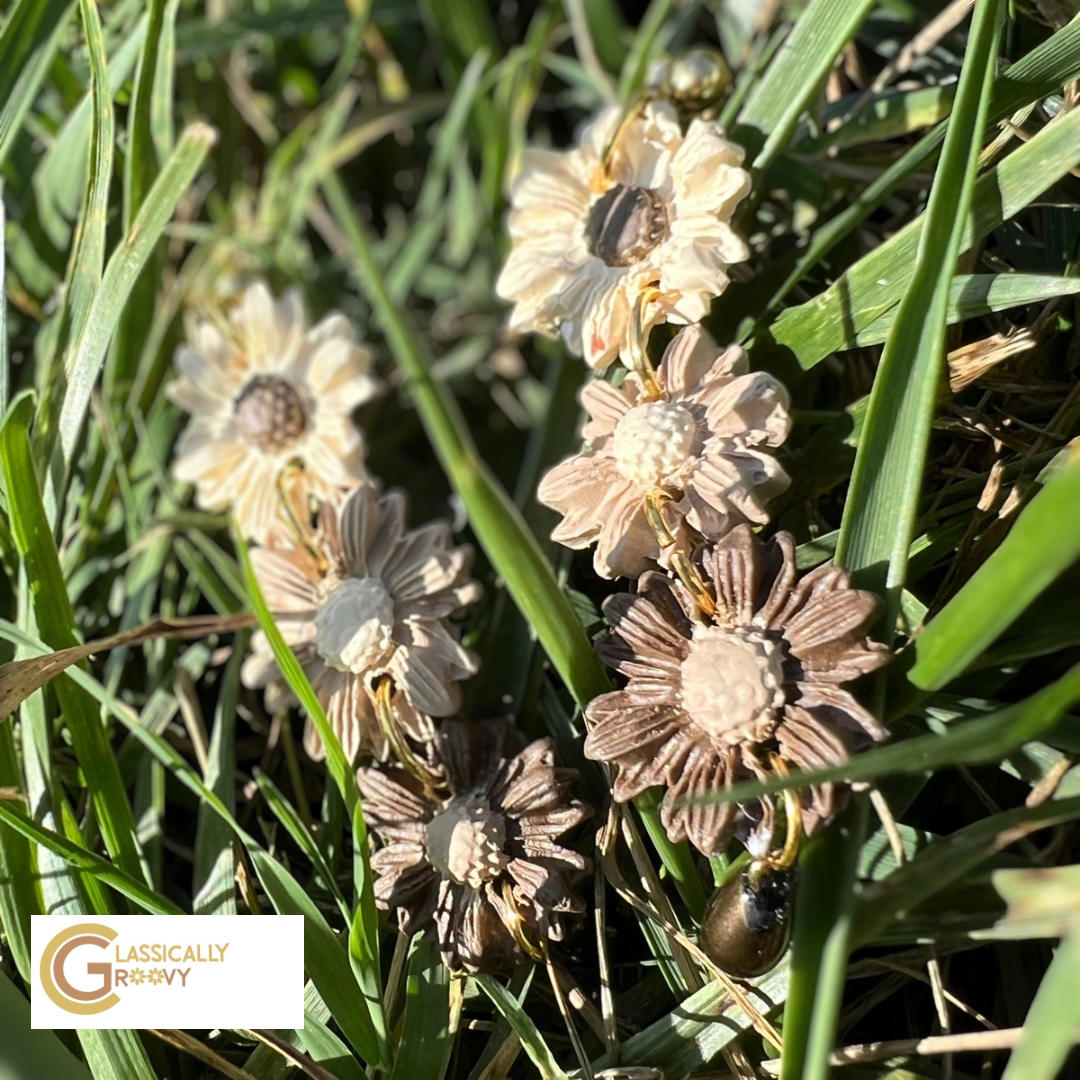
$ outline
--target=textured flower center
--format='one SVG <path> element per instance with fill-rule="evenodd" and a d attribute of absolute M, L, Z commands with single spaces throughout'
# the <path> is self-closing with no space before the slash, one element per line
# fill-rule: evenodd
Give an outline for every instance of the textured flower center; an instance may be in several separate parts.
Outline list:
<path fill-rule="evenodd" d="M 688 654 L 681 667 L 682 704 L 692 722 L 719 742 L 730 744 L 746 741 L 761 741 L 772 736 L 776 724 L 776 712 L 784 703 L 782 655 L 779 644 L 758 631 L 710 626 L 696 628 Z"/>
<path fill-rule="evenodd" d="M 696 426 L 693 416 L 685 407 L 664 401 L 652 401 L 634 407 L 620 419 L 614 431 L 613 450 L 616 467 L 623 477 L 642 488 L 649 490 L 674 473 L 687 461 L 692 448 Z"/>
<path fill-rule="evenodd" d="M 503 816 L 490 810 L 481 800 L 473 797 L 455 799 L 425 826 L 425 847 L 428 861 L 443 877 L 476 889 L 500 874 L 509 861 L 504 852 L 506 829 Z"/>
<path fill-rule="evenodd" d="M 642 187 L 618 185 L 608 190 L 591 208 L 585 227 L 586 244 L 590 253 L 611 267 L 626 267 L 640 261 L 666 236 L 668 229 L 668 216 L 664 202 L 656 191 Z"/>
<path fill-rule="evenodd" d="M 247 383 L 234 403 L 234 418 L 241 435 L 261 450 L 275 452 L 285 449 L 295 443 L 304 432 L 307 425 L 307 418 L 302 400 L 296 389 L 288 380 L 275 376 L 260 375 L 254 377 Z"/>
<path fill-rule="evenodd" d="M 318 607 L 314 616 L 316 650 L 325 663 L 338 671 L 359 674 L 369 671 L 385 659 L 393 646 L 394 599 L 380 579 L 370 578 L 347 578 L 338 583 Z"/>

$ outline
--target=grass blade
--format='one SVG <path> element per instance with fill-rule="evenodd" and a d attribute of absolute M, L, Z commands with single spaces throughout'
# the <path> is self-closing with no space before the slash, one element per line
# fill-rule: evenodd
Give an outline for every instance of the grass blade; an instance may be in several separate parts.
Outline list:
<path fill-rule="evenodd" d="M 761 79 L 756 84 L 739 118 L 734 131 L 734 139 L 747 148 L 747 154 L 757 170 L 764 172 L 787 146 L 801 115 L 816 97 L 832 69 L 836 58 L 855 34 L 874 0 L 814 0 L 799 16 L 791 33 Z"/>
<path fill-rule="evenodd" d="M 887 627 L 892 625 L 906 576 L 908 553 L 914 529 L 934 406 L 944 363 L 944 339 L 949 289 L 961 247 L 961 233 L 971 205 L 979 146 L 976 138 L 985 126 L 1000 31 L 1002 7 L 1000 0 L 983 0 L 977 9 L 952 116 L 926 212 L 911 285 L 900 304 L 896 322 L 882 356 L 870 398 L 864 430 L 855 461 L 835 556 L 837 563 L 859 571 L 863 582 L 886 594 L 890 604 Z"/>
<path fill-rule="evenodd" d="M 85 325 L 66 364 L 67 385 L 59 419 L 58 434 L 65 469 L 70 470 L 89 405 L 90 396 L 133 285 L 169 221 L 179 200 L 189 186 L 216 138 L 216 132 L 206 124 L 196 123 L 189 126 L 182 136 L 173 155 L 165 165 L 150 191 L 130 230 L 111 257 L 89 311 Z"/>
<path fill-rule="evenodd" d="M 1073 934 L 1062 941 L 1041 983 L 1026 1019 L 1020 1041 L 1011 1055 L 1001 1080 L 1054 1080 L 1059 1074 L 1076 1041 L 1080 1023 L 1080 994 L 1076 994 L 1076 973 L 1080 968 L 1080 935 Z"/>
<path fill-rule="evenodd" d="M 9 16 L 0 38 L 0 156 L 0 167 L 4 164 L 24 119 L 51 66 L 73 5 L 73 0 L 20 0 Z"/>
<path fill-rule="evenodd" d="M 25 396 L 12 410 L 0 434 L 0 449 L 12 534 L 26 570 L 41 636 L 48 645 L 57 650 L 77 646 L 74 618 L 51 530 L 46 518 L 33 467 L 28 432 L 33 399 Z M 88 793 L 97 813 L 106 847 L 118 866 L 131 875 L 142 877 L 141 857 L 135 837 L 135 823 L 115 759 L 91 699 L 67 678 L 57 681 L 56 692 L 85 778 Z"/>
<path fill-rule="evenodd" d="M 918 688 L 936 690 L 961 674 L 1080 555 L 1080 459 L 1074 452 L 1072 460 L 1053 474 L 1045 486 L 1024 509 L 1001 545 L 929 624 L 916 641 L 916 661 L 908 677 Z"/>
<path fill-rule="evenodd" d="M 448 971 L 442 963 L 437 950 L 431 942 L 425 940 L 416 945 L 410 958 L 405 991 L 406 998 L 403 1026 L 389 1080 L 441 1080 L 448 1064 L 453 1043 L 449 1036 L 450 981 Z"/>
<path fill-rule="evenodd" d="M 566 1073 L 560 1068 L 542 1036 L 531 1019 L 522 1008 L 519 1002 L 507 988 L 491 976 L 482 974 L 475 977 L 475 982 L 491 1000 L 498 1011 L 512 1027 L 543 1080 L 568 1080 Z"/>

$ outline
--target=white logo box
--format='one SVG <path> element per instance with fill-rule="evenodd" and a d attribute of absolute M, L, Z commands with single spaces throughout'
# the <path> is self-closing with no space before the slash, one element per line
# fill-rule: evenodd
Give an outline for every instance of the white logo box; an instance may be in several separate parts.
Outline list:
<path fill-rule="evenodd" d="M 42 915 L 31 918 L 31 1028 L 73 1029 L 182 1028 L 303 1028 L 304 957 L 302 916 L 101 916 Z"/>

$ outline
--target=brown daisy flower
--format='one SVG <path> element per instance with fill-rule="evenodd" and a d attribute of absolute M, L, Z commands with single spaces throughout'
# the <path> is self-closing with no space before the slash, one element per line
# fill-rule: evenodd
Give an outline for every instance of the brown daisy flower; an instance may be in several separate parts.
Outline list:
<path fill-rule="evenodd" d="M 172 474 L 180 481 L 194 484 L 197 504 L 207 510 L 233 509 L 243 535 L 262 543 L 279 517 L 277 483 L 284 470 L 298 463 L 307 492 L 324 499 L 365 479 L 363 436 L 350 419 L 353 410 L 376 393 L 379 383 L 370 373 L 371 351 L 357 342 L 353 326 L 341 313 L 332 313 L 311 327 L 303 301 L 296 289 L 275 300 L 261 281 L 246 288 L 229 317 L 203 317 L 188 325 L 187 343 L 177 350 L 175 361 L 180 377 L 167 387 L 168 398 L 192 416 L 178 443 Z"/>
<path fill-rule="evenodd" d="M 581 398 L 590 418 L 582 433 L 592 448 L 561 463 L 546 474 L 538 489 L 538 501 L 564 515 L 551 537 L 574 550 L 597 544 L 593 562 L 598 574 L 607 578 L 640 576 L 663 552 L 646 514 L 646 498 L 659 492 L 665 526 L 676 535 L 685 523 L 704 536 L 717 539 L 736 524 L 767 522 L 766 502 L 787 488 L 790 479 L 768 449 L 780 445 L 789 433 L 788 396 L 782 384 L 765 372 L 749 372 L 746 353 L 736 344 L 721 351 L 699 325 L 681 330 L 666 349 L 652 387 L 633 371 L 618 389 L 599 379 L 585 386 Z"/>
<path fill-rule="evenodd" d="M 875 594 L 851 588 L 849 572 L 828 565 L 797 579 L 793 536 L 780 532 L 765 545 L 743 524 L 715 544 L 695 552 L 694 562 L 703 584 L 715 599 L 715 611 L 707 615 L 681 583 L 654 571 L 640 578 L 637 593 L 612 596 L 604 605 L 613 635 L 598 647 L 604 659 L 629 679 L 625 688 L 596 698 L 585 711 L 592 728 L 585 742 L 586 756 L 620 766 L 613 797 L 626 802 L 650 786 L 667 786 L 661 817 L 672 840 L 687 839 L 708 856 L 722 850 L 737 827 L 753 833 L 749 846 L 760 858 L 770 847 L 773 818 L 771 802 L 741 808 L 732 803 L 684 805 L 684 800 L 709 794 L 743 780 L 776 775 L 776 759 L 799 769 L 814 769 L 842 762 L 868 741 L 884 739 L 886 732 L 842 685 L 886 663 L 889 650 L 865 635 L 881 608 Z M 838 793 L 832 785 L 820 785 L 803 796 L 802 826 L 810 834 L 835 811 Z"/>
<path fill-rule="evenodd" d="M 433 928 L 446 966 L 455 971 L 504 972 L 522 958 L 522 942 L 532 951 L 541 939 L 562 941 L 568 917 L 584 912 L 584 903 L 575 891 L 576 882 L 590 867 L 588 860 L 556 841 L 591 815 L 590 807 L 570 797 L 577 771 L 557 766 L 552 739 L 540 739 L 519 750 L 520 738 L 505 720 L 479 722 L 451 719 L 442 722 L 430 756 L 445 779 L 447 791 L 434 790 L 403 770 L 360 769 L 357 774 L 366 820 L 382 845 L 372 857 L 376 901 L 381 907 L 396 910 L 400 930 L 408 935 Z"/>
<path fill-rule="evenodd" d="M 461 646 L 457 629 L 447 620 L 479 597 L 482 587 L 470 578 L 473 554 L 470 546 L 453 547 L 450 528 L 441 522 L 406 530 L 406 496 L 395 490 L 381 496 L 372 485 L 360 486 L 346 498 L 323 505 L 308 547 L 285 529 L 274 530 L 270 546 L 252 551 L 253 568 L 282 635 L 300 660 L 350 761 L 363 751 L 384 757 L 388 751 L 374 709 L 373 695 L 382 676 L 389 675 L 400 694 L 395 702 L 407 733 L 422 738 L 422 715 L 450 715 L 461 706 L 457 681 L 475 674 L 479 666 L 475 655 Z M 267 706 L 274 709 L 285 701 L 280 676 L 265 635 L 257 631 L 241 675 L 247 687 L 269 687 Z M 325 752 L 317 733 L 309 721 L 304 742 L 310 755 L 320 761 Z"/>

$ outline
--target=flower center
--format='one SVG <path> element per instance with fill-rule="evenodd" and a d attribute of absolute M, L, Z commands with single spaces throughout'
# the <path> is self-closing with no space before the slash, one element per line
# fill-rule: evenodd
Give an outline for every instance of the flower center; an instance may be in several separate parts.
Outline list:
<path fill-rule="evenodd" d="M 779 644 L 758 631 L 742 628 L 732 629 L 716 626 L 696 627 L 688 654 L 681 667 L 682 704 L 692 722 L 719 742 L 729 745 L 746 741 L 762 741 L 771 737 L 776 725 L 776 712 L 785 702 L 782 655 Z"/>
<path fill-rule="evenodd" d="M 304 432 L 307 425 L 307 417 L 302 400 L 296 389 L 288 380 L 275 376 L 260 375 L 251 378 L 234 402 L 234 419 L 242 436 L 261 450 L 275 452 L 285 449 L 295 443 Z"/>
<path fill-rule="evenodd" d="M 504 852 L 506 830 L 504 817 L 492 811 L 479 799 L 475 797 L 456 798 L 427 824 L 425 830 L 425 847 L 428 861 L 445 878 L 477 889 L 500 874 L 509 861 Z"/>
<path fill-rule="evenodd" d="M 626 267 L 640 261 L 666 236 L 668 229 L 668 216 L 664 202 L 656 191 L 643 187 L 615 185 L 591 206 L 585 229 L 585 238 L 589 252 L 611 267 Z"/>
<path fill-rule="evenodd" d="M 613 451 L 616 467 L 622 476 L 643 489 L 650 490 L 677 471 L 690 457 L 697 425 L 690 412 L 682 406 L 664 401 L 652 401 L 634 407 L 619 420 L 613 435 Z"/>
<path fill-rule="evenodd" d="M 347 578 L 338 583 L 318 607 L 314 616 L 316 650 L 321 658 L 331 667 L 339 671 L 360 674 L 369 671 L 385 659 L 392 648 L 392 634 L 394 619 L 394 599 L 380 579 L 370 578 Z"/>

